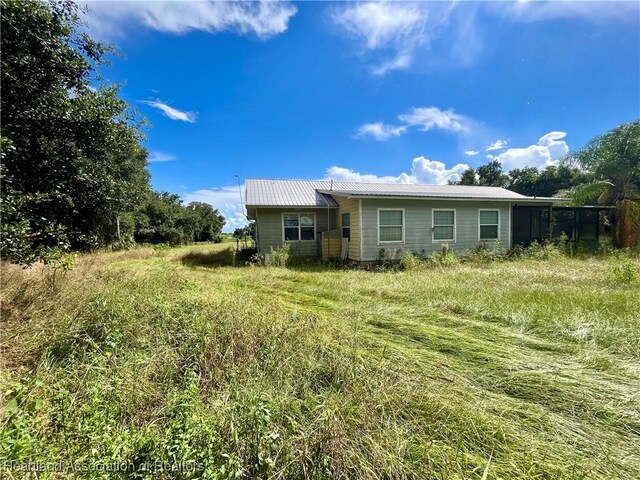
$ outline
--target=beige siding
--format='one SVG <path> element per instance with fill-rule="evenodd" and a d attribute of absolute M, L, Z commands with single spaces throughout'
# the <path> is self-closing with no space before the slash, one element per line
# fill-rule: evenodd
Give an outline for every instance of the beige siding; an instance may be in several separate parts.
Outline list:
<path fill-rule="evenodd" d="M 292 254 L 296 255 L 313 256 L 319 255 L 319 242 L 320 236 L 318 233 L 337 228 L 336 225 L 336 219 L 337 209 L 333 208 L 329 209 L 325 208 L 259 208 L 256 213 L 257 223 L 258 244 L 260 253 L 270 253 L 272 247 L 276 248 L 280 246 L 284 243 L 283 232 L 283 213 L 315 213 L 316 221 L 316 241 L 302 241 L 290 242 Z"/>
<path fill-rule="evenodd" d="M 360 203 L 358 199 L 349 199 L 345 197 L 335 196 L 333 197 L 339 205 L 339 209 L 337 217 L 340 230 L 342 227 L 342 213 L 350 213 L 350 224 L 351 226 L 349 248 L 349 259 L 359 261 L 361 249 L 360 240 L 360 211 L 359 207 Z"/>
<path fill-rule="evenodd" d="M 417 200 L 394 200 L 362 199 L 362 222 L 364 227 L 362 231 L 362 254 L 360 260 L 365 261 L 377 260 L 381 249 L 385 249 L 389 258 L 406 251 L 410 251 L 422 255 L 428 255 L 441 249 L 442 243 L 448 243 L 455 253 L 465 253 L 477 246 L 480 242 L 479 237 L 479 209 L 500 209 L 500 243 L 505 248 L 510 248 L 511 244 L 510 229 L 510 202 L 465 201 Z M 404 239 L 403 243 L 385 244 L 378 243 L 378 208 L 393 208 L 404 209 Z M 454 242 L 433 242 L 432 237 L 432 210 L 439 209 L 456 209 L 456 238 Z"/>

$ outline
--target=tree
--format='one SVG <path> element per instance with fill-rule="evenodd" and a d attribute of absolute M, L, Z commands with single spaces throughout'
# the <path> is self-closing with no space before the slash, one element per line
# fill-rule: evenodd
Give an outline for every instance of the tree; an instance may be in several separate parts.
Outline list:
<path fill-rule="evenodd" d="M 221 231 L 225 221 L 222 215 L 210 205 L 202 202 L 192 202 L 184 207 L 178 195 L 167 192 L 154 192 L 149 193 L 134 214 L 134 219 L 132 223 L 133 230 L 132 234 L 136 242 L 157 244 L 158 243 L 166 243 L 177 245 L 198 241 L 210 241 L 217 242 L 221 241 Z"/>
<path fill-rule="evenodd" d="M 478 184 L 482 186 L 490 186 L 503 187 L 507 182 L 507 176 L 503 172 L 501 163 L 497 160 L 493 160 L 489 163 L 477 168 Z"/>
<path fill-rule="evenodd" d="M 593 181 L 574 188 L 572 194 L 574 203 L 579 204 L 596 199 L 601 204 L 617 206 L 614 216 L 615 227 L 613 238 L 615 244 L 619 246 L 631 246 L 637 244 L 640 230 L 640 120 L 624 124 L 591 140 L 582 148 L 569 154 L 564 160 L 565 165 L 580 167 L 592 175 Z"/>
<path fill-rule="evenodd" d="M 623 200 L 633 198 L 639 194 L 640 184 L 640 120 L 627 124 L 623 124 L 612 130 L 591 140 L 582 148 L 569 154 L 564 161 L 565 166 L 578 166 L 593 175 L 593 182 L 575 189 L 573 197 L 576 202 L 581 203 L 591 198 L 600 197 L 601 203 L 614 204 Z"/>
<path fill-rule="evenodd" d="M 91 85 L 110 48 L 76 32 L 79 22 L 77 5 L 70 1 L 45 3 L 25 0 L 2 0 L 1 70 L 2 95 L 0 137 L 12 147 L 3 153 L 2 192 L 3 234 L 1 252 L 28 263 L 40 258 L 37 252 L 52 248 L 88 249 L 115 240 L 117 218 L 133 208 L 149 190 L 149 175 L 146 170 L 147 152 L 139 145 L 142 139 L 141 124 L 127 104 L 118 97 L 118 87 L 102 85 L 96 91 Z"/>
<path fill-rule="evenodd" d="M 467 168 L 462 174 L 460 180 L 456 183 L 459 185 L 478 185 L 478 181 L 476 177 L 476 171 L 472 168 Z"/>
<path fill-rule="evenodd" d="M 206 203 L 202 202 L 191 202 L 185 208 L 185 217 L 192 226 L 192 237 L 194 241 L 221 241 L 220 235 L 225 222 L 224 216 L 219 213 L 217 209 Z"/>
<path fill-rule="evenodd" d="M 247 247 L 247 241 L 251 240 L 255 241 L 255 222 L 252 222 L 243 227 L 239 227 L 235 229 L 232 236 L 237 240 L 238 246 L 242 241 L 245 249 Z"/>
<path fill-rule="evenodd" d="M 505 187 L 518 193 L 529 196 L 546 197 L 551 197 L 562 191 L 570 189 L 576 186 L 590 181 L 590 175 L 576 168 L 572 168 L 565 165 L 555 166 L 551 165 L 546 167 L 541 171 L 535 167 L 525 167 L 521 169 L 513 169 L 508 174 L 508 180 Z"/>

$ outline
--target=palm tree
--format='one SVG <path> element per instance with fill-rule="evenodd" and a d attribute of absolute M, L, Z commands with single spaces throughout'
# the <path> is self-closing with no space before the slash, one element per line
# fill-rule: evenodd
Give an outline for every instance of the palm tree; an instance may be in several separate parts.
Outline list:
<path fill-rule="evenodd" d="M 617 227 L 614 234 L 614 242 L 620 246 L 629 246 L 633 243 L 637 244 L 640 219 L 640 120 L 624 124 L 591 140 L 582 148 L 569 154 L 564 160 L 565 164 L 579 167 L 592 175 L 595 181 L 577 187 L 571 192 L 574 204 L 583 204 L 587 201 L 597 199 L 599 204 L 617 206 L 615 214 Z"/>

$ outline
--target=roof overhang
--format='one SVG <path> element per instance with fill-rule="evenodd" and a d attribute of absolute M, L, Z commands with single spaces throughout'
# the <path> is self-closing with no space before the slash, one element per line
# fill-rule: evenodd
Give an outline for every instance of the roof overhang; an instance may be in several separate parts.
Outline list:
<path fill-rule="evenodd" d="M 450 201 L 480 201 L 493 202 L 552 203 L 570 202 L 570 199 L 550 197 L 473 197 L 433 195 L 422 195 L 408 194 L 404 195 L 390 194 L 370 193 L 323 190 L 317 190 L 321 193 L 332 195 L 340 196 L 352 199 L 379 199 L 402 200 L 427 200 Z"/>

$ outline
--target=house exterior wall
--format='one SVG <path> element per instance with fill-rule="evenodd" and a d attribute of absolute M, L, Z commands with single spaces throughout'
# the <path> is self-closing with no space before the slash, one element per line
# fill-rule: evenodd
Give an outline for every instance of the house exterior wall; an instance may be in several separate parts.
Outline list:
<path fill-rule="evenodd" d="M 342 213 L 350 213 L 350 237 L 348 257 L 351 260 L 360 261 L 360 200 L 356 199 L 351 199 L 344 197 L 335 196 L 334 198 L 339 206 L 337 218 L 339 228 L 342 229 Z"/>
<path fill-rule="evenodd" d="M 421 255 L 427 255 L 440 251 L 443 243 L 447 243 L 455 253 L 460 254 L 470 251 L 480 243 L 479 236 L 479 209 L 498 209 L 500 218 L 499 229 L 499 239 L 503 248 L 511 248 L 511 210 L 509 201 L 455 201 L 399 199 L 361 199 L 362 243 L 359 261 L 377 261 L 381 249 L 385 249 L 387 258 L 392 258 L 399 254 L 398 249 L 405 253 L 409 251 Z M 379 243 L 378 238 L 378 208 L 404 209 L 404 241 L 396 243 Z M 432 241 L 432 209 L 455 209 L 455 241 Z M 486 244 L 493 244 L 490 239 Z"/>
<path fill-rule="evenodd" d="M 276 248 L 284 244 L 283 227 L 283 214 L 288 213 L 315 213 L 316 222 L 315 226 L 316 232 L 316 240 L 296 241 L 286 242 L 291 244 L 291 253 L 294 255 L 311 256 L 315 256 L 319 255 L 319 241 L 320 237 L 319 232 L 335 229 L 337 228 L 336 218 L 338 209 L 334 208 L 329 209 L 325 208 L 305 208 L 286 207 L 282 208 L 258 208 L 255 215 L 257 227 L 258 245 L 259 253 L 271 253 L 271 247 Z"/>

